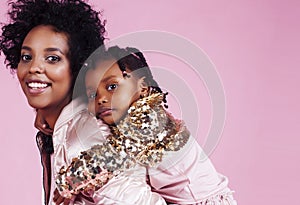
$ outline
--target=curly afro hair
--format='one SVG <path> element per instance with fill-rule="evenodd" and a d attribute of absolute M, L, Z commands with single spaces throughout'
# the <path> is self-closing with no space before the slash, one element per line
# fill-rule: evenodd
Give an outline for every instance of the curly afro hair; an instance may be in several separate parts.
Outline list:
<path fill-rule="evenodd" d="M 5 64 L 13 73 L 16 71 L 20 58 L 21 46 L 26 36 L 31 29 L 39 25 L 50 25 L 54 27 L 57 32 L 62 32 L 68 35 L 69 53 L 69 57 L 73 79 L 75 80 L 84 62 L 93 51 L 103 44 L 105 31 L 104 22 L 101 22 L 100 17 L 100 13 L 92 9 L 90 5 L 81 0 L 17 0 L 14 2 L 9 2 L 10 9 L 8 12 L 11 22 L 2 27 L 2 34 L 0 37 L 0 50 L 5 56 Z"/>

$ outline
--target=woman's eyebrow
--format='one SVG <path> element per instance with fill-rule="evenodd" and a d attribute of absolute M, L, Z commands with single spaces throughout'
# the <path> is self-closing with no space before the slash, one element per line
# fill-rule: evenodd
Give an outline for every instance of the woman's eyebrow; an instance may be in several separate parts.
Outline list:
<path fill-rule="evenodd" d="M 26 50 L 30 51 L 33 50 L 29 47 L 27 46 L 23 46 L 20 48 Z"/>
<path fill-rule="evenodd" d="M 66 54 L 61 50 L 61 49 L 53 47 L 49 47 L 49 48 L 44 49 L 44 51 L 49 52 L 57 51 L 64 55 Z M 32 51 L 32 48 L 31 48 L 27 46 L 22 46 L 21 49 L 25 50 Z"/>
<path fill-rule="evenodd" d="M 57 51 L 64 55 L 66 54 L 61 50 L 61 49 L 53 47 L 54 48 L 51 47 L 49 48 L 44 49 L 44 51 L 50 52 Z"/>

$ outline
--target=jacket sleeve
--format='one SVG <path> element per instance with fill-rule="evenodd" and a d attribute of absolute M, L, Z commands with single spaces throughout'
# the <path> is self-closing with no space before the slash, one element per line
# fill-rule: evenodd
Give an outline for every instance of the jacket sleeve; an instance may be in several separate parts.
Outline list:
<path fill-rule="evenodd" d="M 236 205 L 236 201 L 233 199 L 232 192 L 228 187 L 228 179 L 224 176 L 216 172 L 216 171 L 210 160 L 206 156 L 201 148 L 193 137 L 190 137 L 186 145 L 180 150 L 176 152 L 167 153 L 162 162 L 156 167 L 148 168 L 149 182 L 153 190 L 161 195 L 168 202 L 174 204 L 198 204 L 205 205 L 203 204 L 230 205 Z"/>
<path fill-rule="evenodd" d="M 150 186 L 146 182 L 145 177 L 146 171 L 145 167 L 140 167 L 138 166 L 134 168 L 126 170 L 118 175 L 109 180 L 105 185 L 98 190 L 79 194 L 76 197 L 69 205 L 92 205 L 90 204 L 97 205 L 107 204 L 122 205 L 131 205 L 135 204 L 140 205 L 166 205 L 165 201 L 158 193 L 152 192 Z"/>

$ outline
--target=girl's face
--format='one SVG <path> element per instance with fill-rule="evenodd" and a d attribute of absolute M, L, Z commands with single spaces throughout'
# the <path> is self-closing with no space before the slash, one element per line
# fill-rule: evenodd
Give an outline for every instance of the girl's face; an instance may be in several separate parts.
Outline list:
<path fill-rule="evenodd" d="M 132 103 L 139 99 L 140 95 L 147 91 L 147 86 L 143 82 L 143 78 L 139 79 L 135 78 L 131 73 L 129 77 L 124 77 L 117 63 L 115 63 L 111 60 L 101 62 L 95 69 L 88 70 L 86 76 L 85 80 L 86 84 L 86 90 L 89 101 L 88 106 L 89 111 L 93 113 L 96 117 L 102 119 L 106 123 L 110 125 L 118 123 L 120 119 L 124 116 Z"/>
<path fill-rule="evenodd" d="M 32 107 L 40 109 L 49 109 L 53 108 L 56 109 L 64 107 L 71 99 L 71 94 L 70 90 L 72 81 L 70 63 L 67 56 L 69 50 L 67 34 L 55 32 L 53 27 L 41 25 L 34 28 L 28 33 L 22 45 L 20 61 L 17 70 L 17 75 L 24 93 L 26 95 L 28 102 Z"/>

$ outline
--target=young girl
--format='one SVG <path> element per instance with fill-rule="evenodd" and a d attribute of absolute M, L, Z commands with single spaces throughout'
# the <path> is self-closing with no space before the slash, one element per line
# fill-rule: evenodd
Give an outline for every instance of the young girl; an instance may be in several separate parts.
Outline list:
<path fill-rule="evenodd" d="M 106 141 L 87 150 L 73 160 L 70 166 L 61 168 L 57 181 L 60 192 L 64 197 L 69 197 L 81 190 L 100 190 L 113 178 L 129 170 L 134 170 L 137 166 L 146 168 L 145 178 L 154 191 L 160 194 L 168 203 L 175 204 L 237 204 L 232 196 L 232 192 L 227 186 L 228 182 L 227 178 L 217 173 L 209 160 L 200 161 L 201 148 L 189 133 L 182 121 L 176 120 L 164 109 L 166 102 L 166 94 L 162 92 L 157 83 L 154 79 L 142 53 L 133 48 L 122 49 L 116 46 L 103 52 L 95 53 L 87 64 L 88 69 L 85 77 L 87 95 L 89 100 L 88 105 L 89 111 L 109 125 L 112 133 L 106 137 Z"/>

